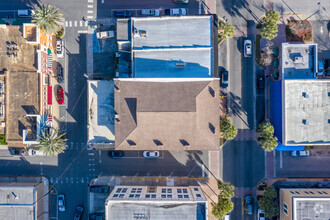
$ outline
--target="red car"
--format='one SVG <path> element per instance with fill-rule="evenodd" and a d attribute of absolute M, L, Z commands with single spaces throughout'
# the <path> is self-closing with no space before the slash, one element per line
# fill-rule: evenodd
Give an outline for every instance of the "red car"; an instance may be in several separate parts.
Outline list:
<path fill-rule="evenodd" d="M 62 105 L 63 103 L 64 105 L 64 93 L 62 88 L 60 87 L 58 88 L 57 89 L 56 97 L 58 104 Z"/>

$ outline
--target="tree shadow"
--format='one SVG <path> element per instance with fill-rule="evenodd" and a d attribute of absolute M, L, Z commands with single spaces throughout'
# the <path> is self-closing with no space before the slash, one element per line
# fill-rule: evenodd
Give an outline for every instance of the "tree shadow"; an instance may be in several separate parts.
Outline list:
<path fill-rule="evenodd" d="M 222 4 L 224 7 L 224 8 L 230 16 L 238 16 L 243 18 L 243 19 L 247 20 L 240 12 L 241 9 L 246 8 L 246 9 L 249 8 L 249 3 L 245 0 L 238 1 L 228 0 L 222 0 Z"/>

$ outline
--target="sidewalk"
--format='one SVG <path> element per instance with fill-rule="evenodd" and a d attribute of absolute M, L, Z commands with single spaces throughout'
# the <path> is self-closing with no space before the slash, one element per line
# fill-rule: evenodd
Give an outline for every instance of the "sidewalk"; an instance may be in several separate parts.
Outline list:
<path fill-rule="evenodd" d="M 217 203 L 219 191 L 218 188 L 217 180 L 213 178 L 194 178 L 172 177 L 99 177 L 91 181 L 90 186 L 105 185 L 115 186 L 116 185 L 120 185 L 155 186 L 200 186 L 206 197 L 208 201 L 208 220 L 217 220 L 212 214 L 212 204 Z M 93 203 L 92 198 L 91 198 L 89 203 Z"/>

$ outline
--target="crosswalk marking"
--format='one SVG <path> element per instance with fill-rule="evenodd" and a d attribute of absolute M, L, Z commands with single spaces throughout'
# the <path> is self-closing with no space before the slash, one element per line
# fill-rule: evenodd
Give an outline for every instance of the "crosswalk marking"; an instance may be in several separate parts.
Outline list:
<path fill-rule="evenodd" d="M 69 21 L 69 26 L 72 27 L 72 21 Z"/>
<path fill-rule="evenodd" d="M 67 28 L 68 24 L 68 21 L 65 21 L 65 25 Z"/>
<path fill-rule="evenodd" d="M 93 5 L 87 5 L 88 8 L 93 8 Z"/>
<path fill-rule="evenodd" d="M 93 3 L 93 0 L 88 0 L 89 3 Z"/>
<path fill-rule="evenodd" d="M 74 25 L 76 28 L 77 24 L 77 21 L 74 21 Z"/>
<path fill-rule="evenodd" d="M 87 16 L 88 19 L 92 19 L 94 17 L 92 16 Z"/>
<path fill-rule="evenodd" d="M 86 20 L 85 22 L 85 26 L 87 27 L 88 26 L 88 22 Z"/>
<path fill-rule="evenodd" d="M 92 14 L 94 12 L 92 10 L 88 10 L 87 13 Z"/>
<path fill-rule="evenodd" d="M 80 26 L 82 26 L 82 21 L 80 21 Z"/>

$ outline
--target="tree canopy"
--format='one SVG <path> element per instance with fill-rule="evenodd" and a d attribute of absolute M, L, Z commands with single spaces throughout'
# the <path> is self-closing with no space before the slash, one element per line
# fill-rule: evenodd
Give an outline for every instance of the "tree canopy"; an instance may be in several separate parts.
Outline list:
<path fill-rule="evenodd" d="M 47 5 L 42 4 L 40 7 L 36 8 L 35 13 L 32 19 L 32 22 L 36 22 L 37 25 L 44 33 L 49 34 L 53 34 L 58 31 L 60 31 L 62 27 L 61 24 L 63 21 L 63 15 L 59 13 L 59 9 L 52 5 L 47 4 Z"/>
<path fill-rule="evenodd" d="M 280 17 L 279 13 L 278 13 L 274 11 L 268 11 L 267 13 L 266 11 L 265 17 L 262 18 L 260 22 L 261 29 L 260 30 L 261 34 L 260 32 L 261 37 L 267 39 L 267 40 L 271 40 L 277 36 L 278 28 L 277 24 L 279 21 Z"/>
<path fill-rule="evenodd" d="M 219 21 L 219 25 L 218 38 L 218 43 L 220 43 L 225 40 L 229 38 L 232 38 L 235 31 L 235 27 L 229 22 Z"/>
<path fill-rule="evenodd" d="M 40 132 L 42 133 L 39 136 L 39 144 L 38 146 L 40 151 L 42 151 L 45 155 L 50 156 L 55 156 L 59 154 L 64 152 L 64 151 L 67 147 L 66 143 L 67 139 L 65 137 L 66 133 L 62 133 L 60 134 L 58 130 L 53 128 Z"/>
<path fill-rule="evenodd" d="M 275 200 L 277 197 L 277 193 L 275 189 L 271 187 L 266 187 L 264 193 L 263 197 L 260 198 L 258 202 L 259 204 L 260 209 L 261 209 L 264 211 L 265 215 L 265 217 L 270 218 L 272 218 L 278 215 L 278 210 Z"/>
<path fill-rule="evenodd" d="M 219 219 L 223 219 L 225 215 L 232 211 L 234 207 L 234 206 L 233 202 L 229 199 L 224 199 L 220 198 L 217 204 L 212 207 L 212 213 L 215 217 Z"/>
<path fill-rule="evenodd" d="M 261 144 L 261 147 L 265 149 L 265 151 L 269 151 L 268 152 L 272 151 L 276 148 L 278 144 L 277 139 L 278 141 L 277 137 L 274 136 L 274 129 L 273 125 L 269 122 L 264 122 L 260 124 L 259 125 L 256 130 L 260 135 L 258 139 L 258 140 Z"/>
<path fill-rule="evenodd" d="M 233 125 L 231 120 L 230 117 L 226 116 L 224 116 L 220 118 L 220 132 L 222 132 L 223 136 L 226 140 L 231 140 L 235 138 L 237 134 L 238 131 L 236 127 Z"/>

